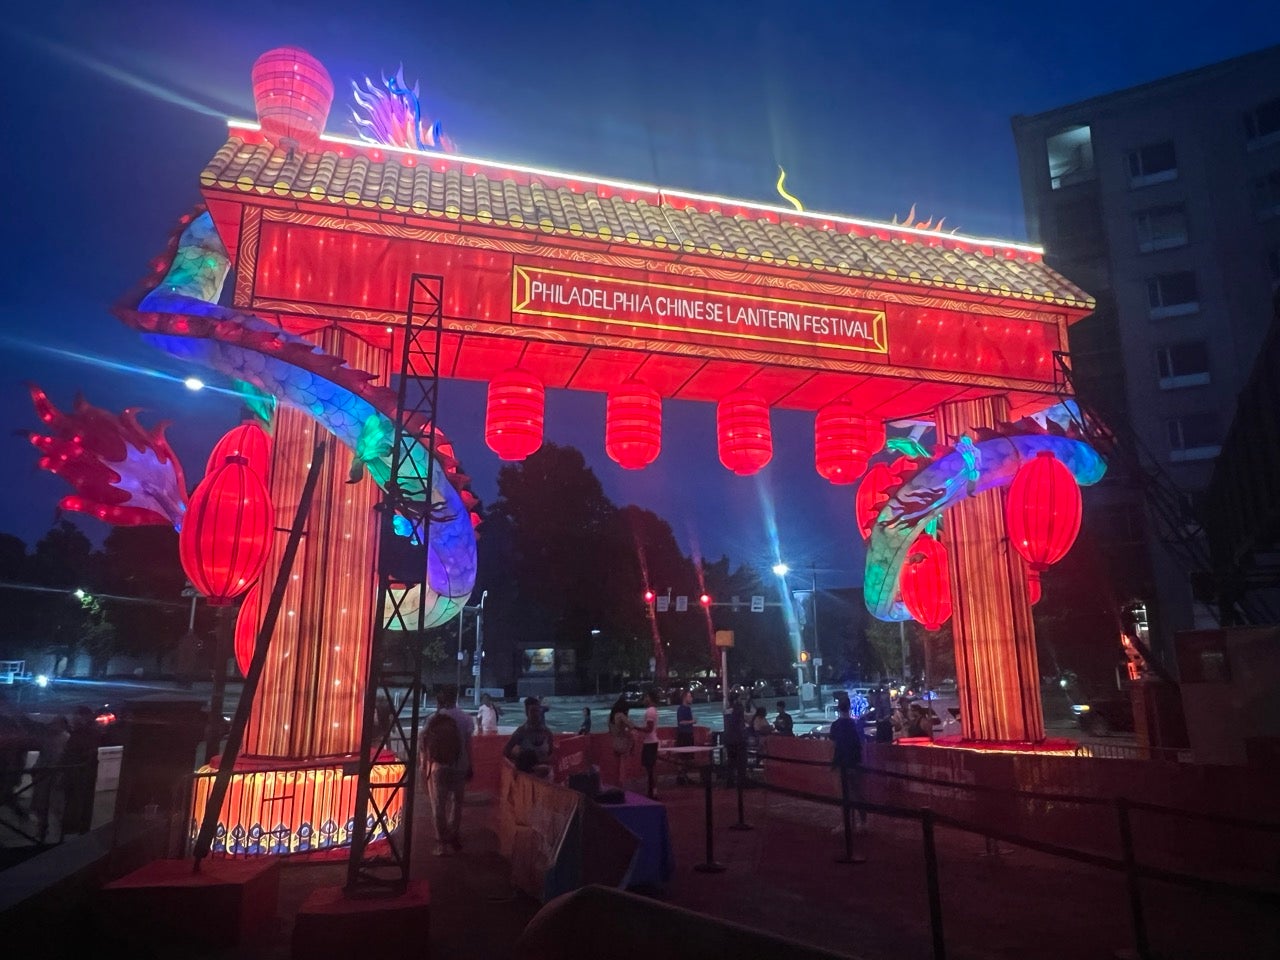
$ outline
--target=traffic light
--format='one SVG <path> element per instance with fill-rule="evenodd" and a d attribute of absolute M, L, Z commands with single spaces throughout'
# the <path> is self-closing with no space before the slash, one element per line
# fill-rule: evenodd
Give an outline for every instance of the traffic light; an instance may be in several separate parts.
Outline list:
<path fill-rule="evenodd" d="M 807 650 L 800 650 L 800 663 L 807 663 L 810 658 L 809 654 Z"/>
<path fill-rule="evenodd" d="M 655 593 L 651 590 L 646 590 L 644 593 L 644 600 L 646 604 L 652 604 L 655 599 Z"/>
<path fill-rule="evenodd" d="M 704 593 L 699 597 L 699 601 L 704 608 L 711 605 L 712 600 L 709 594 Z"/>

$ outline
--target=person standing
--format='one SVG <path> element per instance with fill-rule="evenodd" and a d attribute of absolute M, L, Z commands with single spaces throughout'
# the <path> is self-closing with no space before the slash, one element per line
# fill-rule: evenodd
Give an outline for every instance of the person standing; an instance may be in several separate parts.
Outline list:
<path fill-rule="evenodd" d="M 578 735 L 587 735 L 591 733 L 592 724 L 591 709 L 588 707 L 583 707 L 583 717 L 578 731 Z"/>
<path fill-rule="evenodd" d="M 794 736 L 793 718 L 786 710 L 786 703 L 782 700 L 778 700 L 776 706 L 778 712 L 773 723 L 774 733 L 784 736 Z"/>
<path fill-rule="evenodd" d="M 676 747 L 690 747 L 694 745 L 694 717 L 692 709 L 692 693 L 686 689 L 682 695 L 680 704 L 677 708 L 675 742 Z M 678 770 L 676 783 L 680 785 L 686 785 L 690 782 L 687 774 L 688 762 L 682 757 Z"/>
<path fill-rule="evenodd" d="M 862 735 L 852 717 L 849 698 L 845 695 L 836 697 L 837 719 L 831 724 L 829 736 L 834 745 L 831 767 L 837 771 L 841 779 L 842 795 L 846 789 L 850 800 L 862 801 L 861 769 L 862 761 Z M 867 815 L 864 809 L 858 808 L 859 831 L 865 831 Z"/>
<path fill-rule="evenodd" d="M 497 734 L 499 713 L 489 693 L 481 693 L 481 701 L 477 714 L 478 732 L 482 735 Z"/>
<path fill-rule="evenodd" d="M 457 688 L 450 685 L 439 690 L 437 711 L 430 717 L 421 739 L 422 766 L 429 782 L 437 841 L 434 852 L 436 856 L 445 856 L 450 850 L 461 851 L 460 826 L 466 784 L 472 773 L 470 745 L 475 726 L 471 717 L 457 707 Z"/>
<path fill-rule="evenodd" d="M 611 748 L 616 760 L 616 785 L 622 788 L 624 770 L 627 757 L 634 751 L 634 739 L 632 735 L 634 727 L 628 716 L 628 708 L 625 702 L 620 698 L 611 709 L 608 721 L 608 729 L 611 739 Z"/>
<path fill-rule="evenodd" d="M 646 690 L 643 701 L 645 707 L 641 761 L 647 776 L 647 794 L 650 799 L 656 799 L 656 763 L 659 744 L 658 727 L 658 713 L 656 705 L 656 693 L 652 690 Z"/>
<path fill-rule="evenodd" d="M 81 706 L 76 709 L 60 763 L 64 766 L 65 802 L 63 825 L 63 834 L 80 834 L 89 832 L 92 824 L 98 766 L 99 729 L 93 711 L 86 706 Z"/>

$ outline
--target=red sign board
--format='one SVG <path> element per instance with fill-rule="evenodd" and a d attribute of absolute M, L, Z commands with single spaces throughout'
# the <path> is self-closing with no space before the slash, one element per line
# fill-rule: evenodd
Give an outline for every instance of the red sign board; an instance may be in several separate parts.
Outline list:
<path fill-rule="evenodd" d="M 870 354 L 886 354 L 887 347 L 885 311 L 818 299 L 801 299 L 765 288 L 721 285 L 709 280 L 698 286 L 655 282 L 653 278 L 635 279 L 575 272 L 517 263 L 512 272 L 512 315 L 562 319 L 636 329 L 690 333 L 766 343 L 773 346 L 789 345 Z"/>

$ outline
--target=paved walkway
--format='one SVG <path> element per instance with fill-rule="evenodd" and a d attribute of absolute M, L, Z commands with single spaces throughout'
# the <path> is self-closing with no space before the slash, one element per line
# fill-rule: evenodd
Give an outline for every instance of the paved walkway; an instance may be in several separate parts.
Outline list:
<path fill-rule="evenodd" d="M 704 855 L 704 795 L 701 787 L 679 787 L 664 779 L 659 793 L 668 810 L 677 870 L 666 889 L 642 892 L 658 899 L 865 960 L 911 960 L 932 955 L 919 824 L 872 817 L 870 832 L 857 838 L 867 863 L 847 866 L 834 860 L 843 851 L 837 810 L 755 788 L 746 791 L 746 820 L 754 829 L 740 833 L 727 829 L 737 818 L 734 792 L 714 789 L 716 859 L 727 867 L 725 874 L 702 874 L 691 869 Z M 951 958 L 1074 960 L 1131 955 L 1133 940 L 1126 885 L 1121 875 L 1008 847 L 991 857 L 981 838 L 941 828 L 937 835 L 947 956 Z M 511 957 L 515 940 L 540 905 L 509 886 L 507 864 L 497 852 L 493 801 L 474 795 L 463 812 L 463 853 L 435 858 L 426 800 L 418 802 L 413 873 L 430 881 L 432 897 L 429 955 L 483 960 Z M 1280 917 L 1233 901 L 1145 882 L 1142 893 L 1156 957 L 1196 960 L 1229 956 L 1280 956 Z M 345 862 L 319 864 L 291 861 L 284 865 L 277 918 L 260 942 L 261 957 L 289 958 L 293 916 L 309 892 L 317 886 L 339 886 L 345 881 Z M 196 958 L 189 946 L 176 944 L 158 949 L 156 958 Z"/>

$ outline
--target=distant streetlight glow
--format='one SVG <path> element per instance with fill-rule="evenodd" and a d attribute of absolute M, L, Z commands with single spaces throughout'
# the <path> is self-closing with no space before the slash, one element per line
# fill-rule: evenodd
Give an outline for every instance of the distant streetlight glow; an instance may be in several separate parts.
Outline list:
<path fill-rule="evenodd" d="M 188 377 L 183 382 L 187 389 L 194 391 L 202 390 L 205 386 L 204 382 L 198 378 L 194 377 Z"/>
<path fill-rule="evenodd" d="M 789 566 L 783 562 L 777 562 L 772 567 L 772 572 L 779 577 L 785 577 L 790 571 Z"/>
<path fill-rule="evenodd" d="M 74 597 L 79 600 L 84 600 L 86 596 L 85 590 L 81 588 L 77 588 L 73 593 Z"/>

